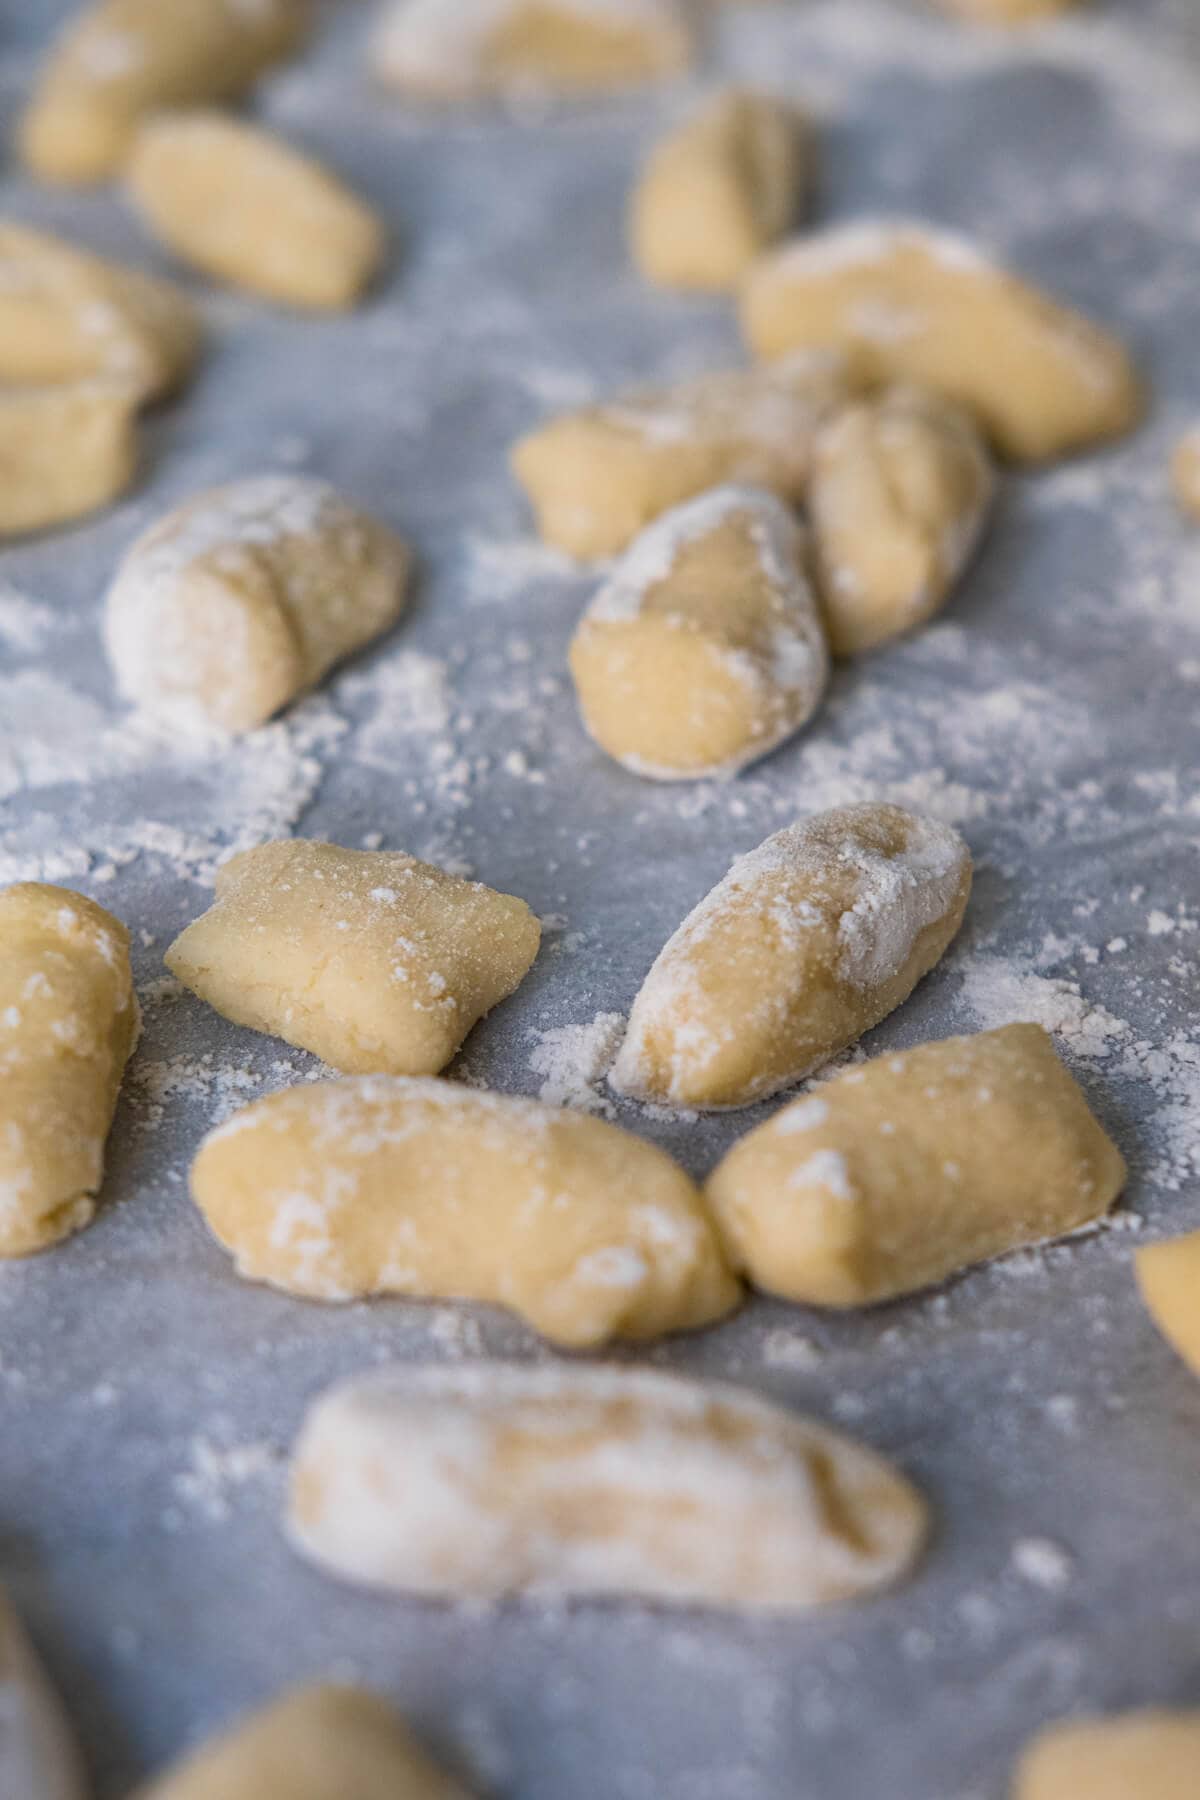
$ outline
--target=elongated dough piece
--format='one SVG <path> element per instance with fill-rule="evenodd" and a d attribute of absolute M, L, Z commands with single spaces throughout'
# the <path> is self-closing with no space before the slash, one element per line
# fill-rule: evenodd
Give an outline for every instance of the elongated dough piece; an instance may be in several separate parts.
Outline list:
<path fill-rule="evenodd" d="M 81 1767 L 62 1708 L 46 1680 L 14 1612 L 0 1590 L 0 1793 L 4 1800 L 85 1800 L 87 1790 Z M 4 978 L 0 961 L 0 982 Z"/>
<path fill-rule="evenodd" d="M 884 220 L 847 224 L 793 242 L 759 260 L 742 291 L 742 328 L 756 353 L 767 358 L 822 346 L 843 350 L 859 382 L 869 385 L 895 380 L 916 382 L 939 391 L 973 411 L 999 449 L 1012 458 L 1037 463 L 1128 432 L 1141 416 L 1144 393 L 1124 346 L 1081 315 L 1004 270 L 963 237 L 916 222 Z"/>
<path fill-rule="evenodd" d="M 294 1087 L 246 1107 L 206 1139 L 192 1169 L 192 1194 L 216 1237 L 234 1253 L 240 1274 L 311 1298 L 343 1300 L 374 1293 L 484 1301 L 509 1307 L 552 1341 L 580 1349 L 618 1337 L 645 1338 L 707 1324 L 733 1309 L 739 1298 L 694 1184 L 665 1153 L 592 1116 L 437 1081 L 371 1077 Z"/>
<path fill-rule="evenodd" d="M 429 101 L 452 101 L 487 95 L 518 96 L 532 91 L 565 92 L 619 87 L 677 73 L 689 65 L 693 52 L 691 31 L 680 0 L 452 0 L 394 0 L 372 40 L 371 59 L 375 74 L 387 86 Z"/>
<path fill-rule="evenodd" d="M 137 131 L 127 170 L 129 193 L 147 225 L 180 258 L 218 279 L 295 307 L 336 310 L 353 306 L 378 268 L 386 237 L 379 217 L 322 165 L 269 132 L 211 110 L 157 114 Z"/>
<path fill-rule="evenodd" d="M 614 555 L 627 547 L 648 524 L 673 507 L 727 482 L 756 485 L 799 503 L 809 478 L 816 425 L 848 395 L 844 358 L 822 353 L 788 358 L 765 369 L 720 371 L 661 388 L 639 390 L 615 401 L 557 417 L 521 439 L 512 449 L 512 468 L 533 506 L 540 534 L 548 542 L 581 559 Z"/>
<path fill-rule="evenodd" d="M 662 516 L 641 535 L 588 608 L 570 646 L 570 664 L 587 730 L 610 755 L 637 774 L 663 781 L 731 775 L 783 743 L 810 719 L 824 693 L 829 665 L 825 636 L 807 572 L 806 537 L 784 504 L 765 490 L 732 486 L 716 489 Z"/>
<path fill-rule="evenodd" d="M 808 130 L 799 109 L 782 99 L 745 89 L 732 89 L 717 96 L 654 146 L 632 195 L 629 233 L 635 262 L 647 279 L 663 286 L 719 292 L 733 289 L 754 259 L 795 225 L 808 181 Z"/>
<path fill-rule="evenodd" d="M 1157 1326 L 1183 1359 L 1196 1373 L 1200 1375 L 1200 1231 L 1184 1237 L 1139 1249 L 1135 1259 L 1138 1279 L 1144 1299 Z"/>
<path fill-rule="evenodd" d="M 130 701 L 188 724 L 239 732 L 255 728 L 321 679 L 334 665 L 391 627 L 404 608 L 410 564 L 408 548 L 393 532 L 355 507 L 326 482 L 308 477 L 272 475 L 252 478 L 194 496 L 138 537 L 119 566 L 106 601 L 105 644 L 121 691 Z"/>
<path fill-rule="evenodd" d="M 1183 511 L 1195 518 L 1200 518 L 1200 427 L 1196 427 L 1179 440 L 1172 457 L 1171 476 L 1174 495 Z"/>
<path fill-rule="evenodd" d="M 313 1052 L 335 1068 L 350 1072 L 433 1074 L 449 1062 L 477 1021 L 515 990 L 532 965 L 540 944 L 540 924 L 524 901 L 452 875 L 401 852 L 349 850 L 323 842 L 289 840 L 264 844 L 235 856 L 217 872 L 215 904 L 176 938 L 164 957 L 170 972 L 224 1016 Z"/>
<path fill-rule="evenodd" d="M 928 1287 L 961 1269 L 1023 1246 L 1065 1235 L 1105 1215 L 1124 1186 L 1126 1167 L 1040 1025 L 1014 1024 L 994 1031 L 932 1043 L 845 1071 L 777 1114 L 734 1146 L 711 1176 L 705 1192 L 732 1260 L 759 1287 L 802 1303 L 841 1308 L 871 1304 Z"/>
<path fill-rule="evenodd" d="M 745 1106 L 789 1086 L 848 1046 L 902 1003 L 943 954 L 961 924 L 971 884 L 971 860 L 963 840 L 949 826 L 889 804 L 865 803 L 818 814 L 781 831 L 738 860 L 666 943 L 639 992 L 609 1082 L 619 1092 L 679 1106 L 713 1108 Z"/>
<path fill-rule="evenodd" d="M 132 1800 L 468 1800 L 467 1791 L 438 1768 L 419 1747 L 391 1706 L 365 1690 L 333 1685 L 314 1685 L 295 1689 L 249 1717 L 231 1731 L 193 1753 L 134 1795 Z"/>
<path fill-rule="evenodd" d="M 162 107 L 232 98 L 248 89 L 263 71 L 296 49 L 309 24 L 306 0 L 167 0 L 97 0 L 69 22 L 53 46 L 19 130 L 19 144 L 27 165 L 44 180 L 84 184 L 103 181 L 119 173 L 141 117 Z"/>
<path fill-rule="evenodd" d="M 172 284 L 109 261 L 54 236 L 11 221 L 0 221 L 0 383 L 52 384 L 101 377 L 126 385 L 138 400 L 151 400 L 177 387 L 190 372 L 200 345 L 199 323 L 190 302 Z"/>
<path fill-rule="evenodd" d="M 976 549 L 996 486 L 989 457 L 972 419 L 962 409 L 922 389 L 895 386 L 874 399 L 859 400 L 834 416 L 818 431 L 808 501 L 816 570 L 830 646 L 836 656 L 847 656 L 870 649 L 930 619 L 944 604 Z"/>
<path fill-rule="evenodd" d="M 914 1562 L 926 1532 L 926 1510 L 918 1494 L 876 1454 L 812 1421 L 793 1415 L 741 1389 L 614 1367 L 544 1368 L 482 1365 L 377 1371 L 331 1389 L 311 1409 L 293 1455 L 288 1525 L 295 1548 L 332 1572 L 365 1585 L 443 1596 L 632 1594 L 667 1603 L 786 1614 L 865 1595 L 898 1580 Z"/>
<path fill-rule="evenodd" d="M 99 379 L 46 387 L 0 387 L 0 536 L 20 535 L 73 521 L 110 504 L 132 483 L 137 467 L 136 398 L 124 383 Z"/>
<path fill-rule="evenodd" d="M 139 1032 L 139 1013 L 129 960 L 129 935 L 122 923 L 83 895 L 55 886 L 25 883 L 0 890 L 0 1258 L 22 1256 L 45 1248 L 85 1226 L 92 1218 L 102 1177 L 105 1146 L 124 1069 Z"/>
<path fill-rule="evenodd" d="M 973 23 L 992 24 L 1022 24 L 1050 17 L 1079 4 L 1081 0 L 935 0 L 942 10 Z"/>
<path fill-rule="evenodd" d="M 1028 1748 L 1017 1772 L 1013 1800 L 1194 1800 L 1200 1788 L 1200 1712 L 1147 1710 L 1112 1719 L 1068 1722 L 1047 1728 Z"/>

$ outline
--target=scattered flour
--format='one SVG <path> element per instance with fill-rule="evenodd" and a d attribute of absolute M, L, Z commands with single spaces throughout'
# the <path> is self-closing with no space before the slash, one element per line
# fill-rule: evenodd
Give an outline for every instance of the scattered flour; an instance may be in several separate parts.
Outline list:
<path fill-rule="evenodd" d="M 175 1476 L 173 1486 L 178 1497 L 213 1524 L 222 1523 L 231 1517 L 235 1495 L 248 1484 L 272 1478 L 284 1466 L 284 1453 L 266 1441 L 222 1447 L 207 1436 L 197 1434 L 189 1445 L 190 1459 L 187 1468 Z"/>
<path fill-rule="evenodd" d="M 599 1012 L 590 1022 L 541 1030 L 528 1059 L 531 1070 L 544 1079 L 537 1095 L 543 1103 L 568 1107 L 612 1117 L 616 1109 L 601 1087 L 618 1050 L 627 1024 L 624 1015 L 616 1012 Z"/>

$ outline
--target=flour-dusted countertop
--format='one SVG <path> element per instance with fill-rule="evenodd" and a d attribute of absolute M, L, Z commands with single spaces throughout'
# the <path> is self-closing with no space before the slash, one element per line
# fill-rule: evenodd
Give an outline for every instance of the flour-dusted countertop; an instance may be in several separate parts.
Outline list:
<path fill-rule="evenodd" d="M 787 86 L 822 112 L 821 216 L 902 210 L 969 230 L 1131 338 L 1159 393 L 1144 431 L 1108 454 L 1008 481 L 984 556 L 940 624 L 841 671 L 808 734 L 733 784 L 660 788 L 619 770 L 584 738 L 565 671 L 566 643 L 595 581 L 537 545 L 504 464 L 508 442 L 548 410 L 737 355 L 729 306 L 648 292 L 623 253 L 621 208 L 640 151 L 689 97 L 677 90 L 535 118 L 419 117 L 363 84 L 359 48 L 369 9 L 341 0 L 316 51 L 267 84 L 265 116 L 340 168 L 398 227 L 393 272 L 363 311 L 327 321 L 288 315 L 198 283 L 211 343 L 195 387 L 151 419 L 145 481 L 129 501 L 95 523 L 0 551 L 0 878 L 41 875 L 88 891 L 130 923 L 147 1022 L 112 1138 L 105 1206 L 89 1231 L 50 1255 L 0 1269 L 0 1565 L 78 1722 L 103 1800 L 284 1683 L 327 1670 L 379 1686 L 492 1796 L 550 1800 L 1003 1800 L 1013 1753 L 1042 1720 L 1072 1708 L 1200 1700 L 1200 1388 L 1159 1339 L 1135 1295 L 1128 1260 L 1137 1241 L 1200 1225 L 1200 1043 L 1197 1026 L 1200 643 L 1200 538 L 1175 515 L 1164 484 L 1168 446 L 1200 408 L 1194 296 L 1200 283 L 1200 29 L 1192 0 L 1099 0 L 1058 26 L 1020 34 L 970 33 L 901 0 L 817 0 L 725 11 L 721 68 Z M 186 1163 L 207 1126 L 245 1098 L 312 1072 L 308 1058 L 228 1025 L 163 979 L 163 947 L 206 904 L 213 865 L 227 848 L 291 830 L 407 849 L 524 896 L 550 925 L 535 973 L 471 1038 L 459 1072 L 499 1088 L 609 1106 L 590 1075 L 663 940 L 732 859 L 801 812 L 878 793 L 960 824 L 980 864 L 964 939 L 869 1048 L 1028 1017 L 1050 1025 L 1136 1170 L 1118 1227 L 970 1275 L 933 1295 L 837 1319 L 758 1300 L 722 1328 L 649 1351 L 651 1364 L 726 1376 L 854 1431 L 916 1477 L 937 1508 L 938 1534 L 916 1580 L 878 1601 L 786 1625 L 614 1604 L 472 1613 L 357 1594 L 327 1581 L 288 1552 L 278 1526 L 283 1457 L 309 1397 L 332 1379 L 380 1361 L 551 1354 L 511 1320 L 483 1309 L 393 1301 L 326 1309 L 241 1284 L 185 1197 Z M 289 467 L 329 477 L 414 540 L 422 568 L 415 606 L 393 635 L 281 722 L 220 752 L 200 752 L 127 721 L 97 647 L 101 596 L 116 559 L 142 526 L 199 486 Z M 40 191 L 6 163 L 4 210 L 164 268 L 116 195 Z M 695 1122 L 619 1105 L 615 1115 L 702 1171 L 767 1109 Z M 10 119 L 55 5 L 2 0 L 3 104 Z"/>

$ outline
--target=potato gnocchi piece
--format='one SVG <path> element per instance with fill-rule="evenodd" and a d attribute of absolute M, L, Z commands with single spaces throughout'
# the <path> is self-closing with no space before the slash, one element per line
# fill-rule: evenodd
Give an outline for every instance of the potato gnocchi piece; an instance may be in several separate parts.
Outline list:
<path fill-rule="evenodd" d="M 1124 1185 L 1126 1167 L 1040 1026 L 1016 1023 L 995 1031 L 931 1043 L 845 1071 L 786 1108 L 737 1143 L 711 1176 L 705 1192 L 732 1260 L 758 1287 L 802 1303 L 837 1308 L 864 1306 L 927 1288 L 962 1269 L 1023 1246 L 1062 1236 L 1106 1215 Z"/>
<path fill-rule="evenodd" d="M 825 637 L 806 571 L 806 538 L 783 503 L 763 489 L 721 487 L 665 515 L 645 531 L 592 602 L 571 643 L 570 664 L 587 730 L 610 755 L 637 774 L 662 781 L 728 775 L 767 754 L 806 724 L 820 702 L 829 672 Z"/>
<path fill-rule="evenodd" d="M 105 1147 L 125 1066 L 138 1036 L 140 1019 L 130 966 L 128 933 L 120 921 L 83 895 L 55 886 L 23 882 L 0 892 L 0 1259 L 41 1251 L 85 1226 L 92 1218 L 102 1178 Z"/>
<path fill-rule="evenodd" d="M 158 114 L 138 130 L 127 169 L 129 192 L 148 227 L 177 256 L 215 278 L 292 307 L 335 311 L 353 306 L 379 267 L 386 237 L 379 217 L 323 166 L 266 131 L 215 112 L 194 111 Z"/>
<path fill-rule="evenodd" d="M 103 181 L 119 173 L 141 117 L 165 106 L 230 99 L 248 90 L 263 72 L 297 48 L 308 28 L 307 0 L 170 0 L 96 0 L 69 23 L 53 45 L 19 129 L 20 152 L 34 173 L 49 181 L 85 184 Z"/>
<path fill-rule="evenodd" d="M 1147 1800 L 1195 1800 L 1200 1772 L 1200 1712 L 1146 1710 L 1107 1720 L 1070 1721 L 1047 1728 L 1028 1748 L 1017 1772 L 1014 1800 Z"/>
<path fill-rule="evenodd" d="M 922 389 L 895 386 L 876 398 L 857 401 L 830 419 L 817 434 L 808 502 L 818 583 L 831 650 L 840 657 L 868 650 L 928 620 L 940 610 L 970 560 L 980 538 L 994 493 L 994 476 L 986 448 L 970 417 L 958 407 Z"/>
<path fill-rule="evenodd" d="M 1200 1231 L 1182 1238 L 1143 1248 L 1135 1254 L 1137 1276 L 1145 1302 L 1158 1328 L 1192 1370 L 1200 1375 Z"/>
<path fill-rule="evenodd" d="M 682 71 L 690 64 L 694 48 L 686 14 L 679 0 L 456 0 L 396 0 L 384 17 L 373 42 L 371 56 L 375 74 L 386 86 L 430 101 L 453 101 L 491 94 L 515 96 L 537 90 L 571 92 L 643 82 Z"/>
<path fill-rule="evenodd" d="M 136 399 L 125 384 L 100 379 L 46 387 L 0 387 L 0 537 L 20 535 L 71 522 L 109 505 L 133 482 L 137 467 Z"/>
<path fill-rule="evenodd" d="M 1021 24 L 1049 17 L 1061 13 L 1078 4 L 1081 0 L 936 0 L 943 10 L 973 23 L 996 24 Z"/>
<path fill-rule="evenodd" d="M 0 1590 L 0 1792 L 6 1800 L 85 1800 L 86 1786 L 64 1714 L 41 1669 L 12 1608 Z"/>
<path fill-rule="evenodd" d="M 474 1025 L 518 986 L 537 957 L 541 926 L 524 901 L 447 873 L 401 852 L 356 851 L 321 842 L 290 840 L 264 844 L 235 856 L 217 872 L 215 904 L 177 937 L 164 957 L 170 972 L 223 1016 L 312 1052 L 334 1068 L 348 1072 L 435 1073 L 451 1060 Z"/>
<path fill-rule="evenodd" d="M 974 412 L 999 449 L 1014 459 L 1038 463 L 1122 434 L 1137 422 L 1143 409 L 1143 392 L 1130 358 L 1116 338 L 994 263 L 965 238 L 915 222 L 885 221 L 845 225 L 795 241 L 759 260 L 742 289 L 742 322 L 747 339 L 759 356 L 769 357 L 825 345 L 843 350 L 858 381 L 867 386 L 895 380 L 915 382 L 943 393 Z"/>
<path fill-rule="evenodd" d="M 207 1137 L 192 1168 L 192 1193 L 214 1234 L 234 1254 L 239 1274 L 313 1299 L 342 1300 L 379 1293 L 488 1302 L 510 1308 L 550 1341 L 573 1348 L 590 1348 L 616 1337 L 641 1339 L 708 1324 L 733 1309 L 740 1298 L 694 1184 L 665 1153 L 589 1115 L 471 1089 L 453 1082 L 380 1076 L 293 1087 L 249 1106 Z"/>
<path fill-rule="evenodd" d="M 450 1597 L 636 1595 L 656 1602 L 788 1614 L 867 1595 L 898 1580 L 913 1564 L 926 1535 L 927 1511 L 918 1493 L 881 1458 L 848 1439 L 734 1387 L 621 1368 L 476 1366 L 376 1371 L 332 1388 L 312 1406 L 294 1451 L 288 1524 L 294 1547 L 330 1572 L 369 1586 Z"/>
<path fill-rule="evenodd" d="M 115 574 L 106 602 L 105 643 L 121 692 L 133 703 L 171 715 L 185 725 L 214 727 L 232 733 L 250 731 L 315 684 L 336 664 L 390 628 L 404 609 L 410 564 L 408 546 L 385 526 L 364 514 L 323 481 L 300 476 L 263 476 L 202 493 L 174 510 L 135 541 Z"/>
<path fill-rule="evenodd" d="M 1200 426 L 1185 435 L 1177 445 L 1172 458 L 1171 469 L 1172 485 L 1176 500 L 1184 512 L 1196 518 L 1200 518 Z"/>
<path fill-rule="evenodd" d="M 971 884 L 971 858 L 960 836 L 947 825 L 892 805 L 867 802 L 819 814 L 780 831 L 738 861 L 668 940 L 637 995 L 609 1083 L 620 1093 L 679 1106 L 717 1109 L 749 1105 L 793 1084 L 847 1047 L 902 1003 L 943 954 L 962 922 Z"/>
<path fill-rule="evenodd" d="M 840 356 L 820 353 L 787 358 L 764 369 L 720 371 L 560 416 L 519 440 L 512 453 L 512 469 L 532 504 L 542 538 L 578 558 L 606 557 L 624 550 L 645 527 L 669 509 L 725 482 L 762 486 L 788 500 L 800 502 L 810 474 L 814 436 L 819 422 L 848 395 L 845 362 Z"/>
<path fill-rule="evenodd" d="M 718 96 L 654 146 L 631 201 L 630 230 L 634 261 L 648 280 L 664 286 L 717 292 L 734 289 L 754 258 L 794 226 L 808 182 L 809 145 L 806 125 L 796 107 L 770 95 L 735 89 Z"/>

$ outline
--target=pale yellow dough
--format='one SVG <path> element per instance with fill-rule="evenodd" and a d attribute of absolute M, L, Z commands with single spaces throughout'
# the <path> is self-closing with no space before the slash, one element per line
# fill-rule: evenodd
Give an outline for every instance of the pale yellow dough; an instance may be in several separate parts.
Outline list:
<path fill-rule="evenodd" d="M 140 118 L 158 108 L 232 98 L 251 87 L 259 75 L 298 46 L 309 24 L 305 0 L 171 0 L 98 0 L 69 22 L 52 48 L 18 132 L 21 152 L 30 169 L 46 180 L 83 184 L 104 181 L 120 172 Z"/>
<path fill-rule="evenodd" d="M 393 0 L 372 40 L 371 57 L 374 74 L 387 86 L 428 101 L 455 101 L 486 95 L 516 97 L 532 92 L 574 92 L 623 86 L 675 74 L 688 66 L 693 56 L 692 32 L 681 0 L 452 0 Z"/>
<path fill-rule="evenodd" d="M 571 643 L 570 664 L 587 730 L 610 755 L 637 774 L 663 781 L 728 775 L 770 752 L 808 722 L 822 697 L 829 671 L 825 636 L 806 570 L 806 537 L 784 504 L 765 490 L 723 486 L 664 515 L 642 534 L 590 605 Z"/>
<path fill-rule="evenodd" d="M 433 1074 L 449 1063 L 476 1022 L 517 988 L 537 956 L 541 924 L 522 900 L 439 870 L 399 851 L 356 851 L 321 842 L 290 840 L 262 845 L 237 855 L 217 872 L 215 904 L 176 938 L 164 957 L 170 972 L 225 1017 L 308 1050 L 336 1069 L 354 1073 Z"/>
<path fill-rule="evenodd" d="M 1159 1329 L 1191 1369 L 1200 1375 L 1200 1236 L 1199 1232 L 1178 1239 L 1143 1248 L 1136 1253 L 1137 1277 L 1147 1306 Z"/>
<path fill-rule="evenodd" d="M 776 834 L 740 860 L 679 927 L 656 960 L 633 1006 L 626 1038 L 609 1079 L 618 1092 L 684 1107 L 719 1108 L 749 1105 L 796 1082 L 848 1046 L 902 1003 L 943 954 L 961 924 L 971 884 L 971 858 L 960 836 L 947 825 L 892 805 L 866 802 L 816 815 Z"/>
<path fill-rule="evenodd" d="M 311 1408 L 294 1453 L 288 1525 L 294 1546 L 330 1572 L 368 1586 L 452 1597 L 636 1595 L 653 1601 L 751 1612 L 790 1613 L 868 1595 L 905 1575 L 923 1544 L 928 1516 L 922 1499 L 882 1458 L 844 1437 L 736 1387 L 614 1367 L 480 1365 L 379 1371 L 333 1388 Z"/>
<path fill-rule="evenodd" d="M 1016 1776 L 1013 1800 L 1195 1800 L 1200 1790 L 1200 1712 L 1148 1710 L 1111 1719 L 1068 1722 L 1046 1729 L 1025 1752 Z"/>
<path fill-rule="evenodd" d="M 300 476 L 264 476 L 203 493 L 180 505 L 136 540 L 117 570 L 106 601 L 105 642 L 120 689 L 130 701 L 183 722 L 237 733 L 255 728 L 322 678 L 335 664 L 387 630 L 404 610 L 410 563 L 407 547 L 393 532 L 355 507 L 324 481 Z"/>
<path fill-rule="evenodd" d="M 717 96 L 658 143 L 649 156 L 630 201 L 630 239 L 635 263 L 649 280 L 663 286 L 717 292 L 733 289 L 756 256 L 795 226 L 808 182 L 808 133 L 801 114 L 790 103 L 763 93 L 735 89 Z"/>
<path fill-rule="evenodd" d="M 1182 510 L 1193 518 L 1200 518 L 1200 426 L 1180 438 L 1173 454 L 1171 465 L 1171 478 L 1174 495 Z"/>
<path fill-rule="evenodd" d="M 862 1306 L 920 1290 L 962 1269 L 1005 1252 L 1067 1234 L 1107 1214 L 1125 1182 L 1125 1165 L 1039 1025 L 1015 1024 L 987 1033 L 932 1043 L 842 1072 L 736 1143 L 710 1178 L 705 1192 L 731 1259 L 758 1287 L 802 1303 L 839 1308 Z"/>
<path fill-rule="evenodd" d="M 467 1800 L 467 1791 L 432 1764 L 388 1704 L 364 1690 L 328 1685 L 295 1689 L 190 1756 L 138 1792 L 132 1800 Z"/>
<path fill-rule="evenodd" d="M 740 1298 L 694 1184 L 665 1153 L 594 1117 L 442 1081 L 368 1077 L 291 1088 L 249 1106 L 207 1138 L 192 1168 L 192 1192 L 212 1231 L 235 1256 L 240 1274 L 304 1296 L 337 1301 L 377 1293 L 483 1301 L 507 1307 L 561 1346 L 586 1349 L 616 1337 L 641 1338 L 702 1326 L 729 1312 Z"/>
<path fill-rule="evenodd" d="M 0 1590 L 0 1793 L 4 1800 L 86 1800 L 86 1784 L 63 1712 L 45 1677 L 12 1608 Z"/>
<path fill-rule="evenodd" d="M 935 0 L 942 10 L 974 23 L 997 24 L 1019 24 L 1050 17 L 1079 4 L 1081 0 Z"/>
<path fill-rule="evenodd" d="M 994 477 L 986 448 L 968 413 L 922 388 L 893 387 L 876 398 L 855 402 L 829 420 L 817 434 L 808 500 L 816 572 L 831 649 L 838 656 L 848 656 L 876 646 L 928 620 L 944 605 L 979 541 L 994 492 Z"/>
<path fill-rule="evenodd" d="M 43 387 L 0 387 L 0 536 L 20 535 L 73 521 L 112 503 L 131 483 L 137 471 L 136 399 L 124 383 L 98 379 Z"/>
<path fill-rule="evenodd" d="M 639 390 L 620 399 L 555 418 L 518 441 L 512 453 L 513 471 L 531 501 L 543 539 L 581 559 L 608 556 L 625 549 L 644 527 L 674 506 L 721 484 L 735 482 L 762 486 L 791 501 L 801 501 L 811 469 L 813 442 L 818 423 L 848 395 L 844 358 L 821 353 L 790 358 L 764 369 L 720 371 L 657 389 Z"/>
<path fill-rule="evenodd" d="M 741 304 L 744 333 L 756 353 L 767 358 L 821 346 L 841 349 L 862 384 L 909 380 L 942 392 L 973 411 L 1000 451 L 1017 460 L 1040 462 L 1124 434 L 1136 424 L 1144 407 L 1141 383 L 1127 353 L 1115 337 L 992 262 L 970 240 L 914 221 L 851 223 L 796 240 L 758 260 L 744 284 Z"/>
<path fill-rule="evenodd" d="M 139 129 L 126 171 L 130 195 L 148 227 L 176 255 L 209 275 L 272 300 L 300 308 L 335 310 L 352 307 L 378 269 L 384 252 L 385 234 L 380 218 L 327 169 L 266 130 L 237 121 L 220 112 L 194 111 L 157 114 Z"/>
<path fill-rule="evenodd" d="M 0 1259 L 42 1250 L 86 1225 L 92 1218 L 102 1178 L 104 1151 L 124 1070 L 139 1032 L 139 1012 L 132 981 L 128 933 L 122 923 L 83 895 L 55 886 L 26 883 L 0 890 Z"/>

